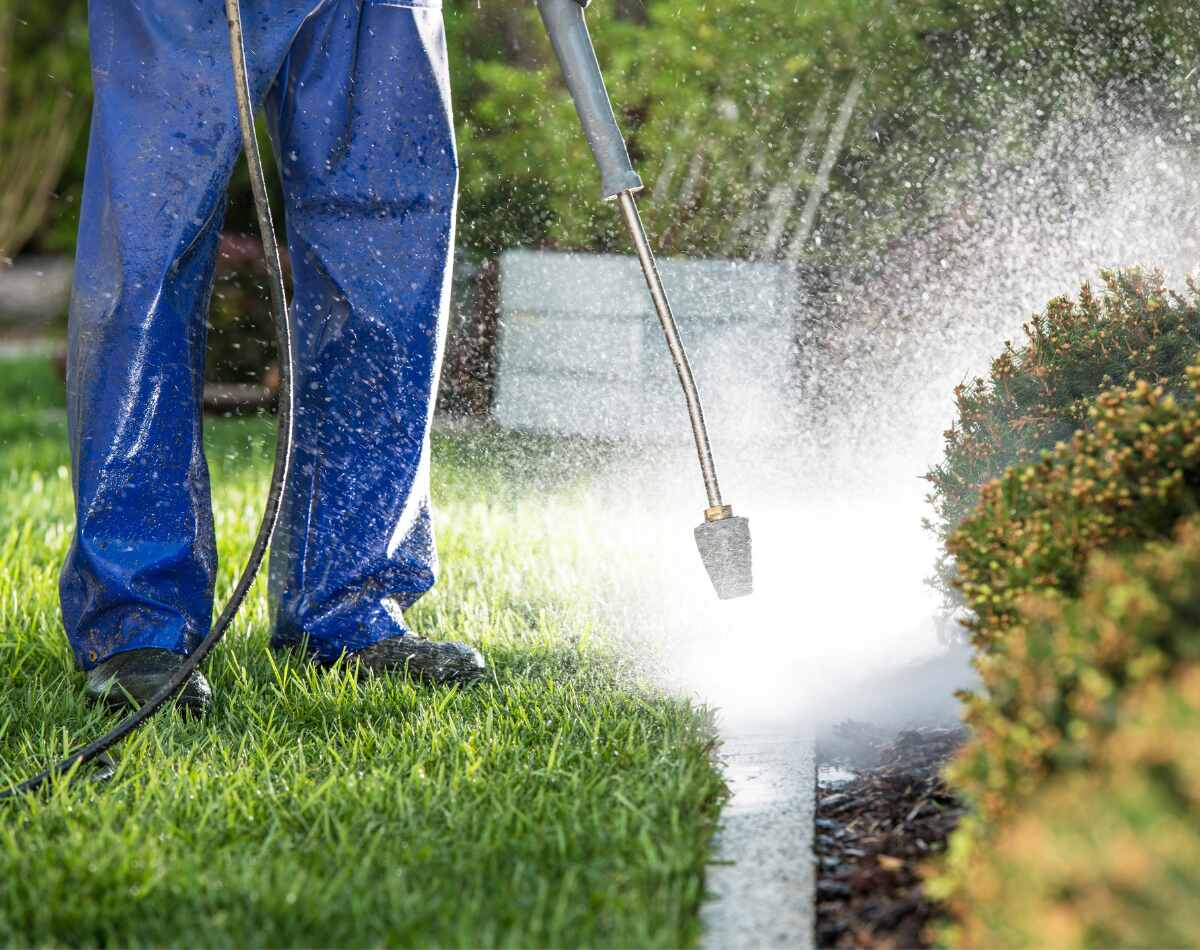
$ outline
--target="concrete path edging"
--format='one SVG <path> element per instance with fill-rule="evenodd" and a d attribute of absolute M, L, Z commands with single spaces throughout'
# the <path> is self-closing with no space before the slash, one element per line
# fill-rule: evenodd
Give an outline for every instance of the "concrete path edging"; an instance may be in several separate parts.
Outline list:
<path fill-rule="evenodd" d="M 747 948 L 811 948 L 814 944 L 815 902 L 815 870 L 812 858 L 815 811 L 815 747 L 812 738 L 780 731 L 733 731 L 724 735 L 720 756 L 733 797 L 723 811 L 717 837 L 714 863 L 708 869 L 709 898 L 701 912 L 704 934 L 700 945 L 707 950 L 741 950 Z"/>

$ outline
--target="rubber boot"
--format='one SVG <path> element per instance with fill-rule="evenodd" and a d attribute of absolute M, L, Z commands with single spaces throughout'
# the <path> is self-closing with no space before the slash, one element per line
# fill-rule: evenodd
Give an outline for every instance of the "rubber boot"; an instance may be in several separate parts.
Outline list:
<path fill-rule="evenodd" d="M 485 678 L 488 671 L 482 655 L 471 646 L 455 642 L 433 641 L 410 633 L 400 637 L 393 637 L 378 641 L 349 655 L 349 660 L 357 665 L 361 675 L 404 674 L 425 683 L 440 686 L 458 685 L 469 686 Z"/>
<path fill-rule="evenodd" d="M 139 707 L 158 694 L 186 661 L 186 656 L 169 650 L 146 648 L 119 653 L 104 661 L 86 673 L 85 691 L 88 696 L 113 708 L 122 708 L 132 704 Z M 191 715 L 202 716 L 210 709 L 212 698 L 211 686 L 201 672 L 196 669 L 177 694 L 175 702 L 181 710 Z"/>

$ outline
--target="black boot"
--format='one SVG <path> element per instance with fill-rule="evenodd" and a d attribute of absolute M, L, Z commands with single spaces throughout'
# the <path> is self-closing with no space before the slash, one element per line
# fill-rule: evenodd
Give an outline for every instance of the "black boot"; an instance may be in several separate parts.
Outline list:
<path fill-rule="evenodd" d="M 139 707 L 155 696 L 159 692 L 186 661 L 186 657 L 171 651 L 154 648 L 144 648 L 116 654 L 86 673 L 85 693 L 91 698 L 115 708 L 125 708 L 131 701 Z M 186 712 L 199 716 L 208 711 L 212 698 L 211 689 L 204 675 L 196 669 L 177 694 L 175 702 Z"/>
<path fill-rule="evenodd" d="M 350 662 L 358 661 L 360 671 L 369 675 L 392 673 L 406 673 L 416 679 L 435 685 L 470 685 L 487 676 L 487 668 L 483 657 L 477 650 L 465 644 L 430 640 L 411 634 L 384 639 L 349 655 Z"/>

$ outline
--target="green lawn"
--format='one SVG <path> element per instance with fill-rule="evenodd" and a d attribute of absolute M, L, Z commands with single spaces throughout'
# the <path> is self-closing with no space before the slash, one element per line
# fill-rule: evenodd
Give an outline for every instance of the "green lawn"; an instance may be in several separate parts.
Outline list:
<path fill-rule="evenodd" d="M 611 604 L 615 581 L 598 570 L 579 520 L 578 472 L 568 453 L 542 442 L 481 434 L 436 440 L 435 491 L 443 572 L 439 586 L 409 616 L 424 633 L 477 643 L 495 668 L 495 680 L 470 692 L 436 691 L 392 679 L 359 685 L 342 672 L 324 673 L 274 658 L 266 647 L 266 606 L 261 584 L 207 668 L 219 699 L 213 716 L 199 724 L 165 713 L 122 747 L 117 777 L 106 785 L 65 785 L 0 808 L 0 943 L 20 945 L 199 945 L 684 946 L 696 941 L 704 865 L 723 788 L 710 760 L 713 729 L 703 711 L 659 694 L 617 647 Z M 0 782 L 16 781 L 114 721 L 82 701 L 57 614 L 56 576 L 69 539 L 70 497 L 61 391 L 42 360 L 0 362 L 0 623 Z M 208 424 L 222 565 L 218 598 L 225 596 L 250 544 L 269 470 L 270 421 L 251 419 Z"/>

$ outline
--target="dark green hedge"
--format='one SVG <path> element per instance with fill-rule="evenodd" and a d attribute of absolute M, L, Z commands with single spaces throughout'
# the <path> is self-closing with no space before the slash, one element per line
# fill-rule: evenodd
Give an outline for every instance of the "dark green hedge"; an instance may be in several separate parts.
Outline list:
<path fill-rule="evenodd" d="M 987 377 L 966 382 L 955 390 L 956 420 L 946 434 L 944 460 L 929 472 L 933 513 L 930 526 L 943 544 L 977 505 L 982 487 L 1012 466 L 1031 463 L 1060 443 L 1069 442 L 1076 430 L 1089 425 L 1089 413 L 1097 396 L 1105 389 L 1137 379 L 1147 380 L 1186 403 L 1194 397 L 1185 377 L 1186 367 L 1200 355 L 1200 290 L 1190 284 L 1185 296 L 1166 289 L 1161 274 L 1134 270 L 1102 273 L 1099 289 L 1085 283 L 1077 298 L 1061 297 L 1050 301 L 1025 327 L 1020 345 L 1009 342 L 992 364 Z M 937 581 L 942 590 L 953 600 L 954 560 L 945 558 L 939 563 Z"/>
<path fill-rule="evenodd" d="M 1190 907 L 1171 913 L 1172 903 L 1200 881 L 1200 789 L 1194 751 L 1200 735 L 1200 406 L 1200 366 L 1192 365 L 1179 399 L 1149 381 L 1109 390 L 1090 403 L 1071 399 L 1061 405 L 1086 408 L 1086 424 L 1035 464 L 1017 464 L 983 487 L 977 505 L 947 542 L 968 609 L 982 686 L 966 699 L 965 716 L 973 737 L 949 770 L 951 781 L 972 805 L 972 815 L 957 832 L 929 887 L 947 901 L 958 922 L 943 936 L 964 945 L 1191 945 L 1200 940 L 1200 918 Z M 1043 361 L 1068 367 L 1075 351 L 1070 335 L 1055 337 L 1058 354 L 1043 353 Z M 1142 319 L 1171 321 L 1166 305 L 1145 309 Z"/>

